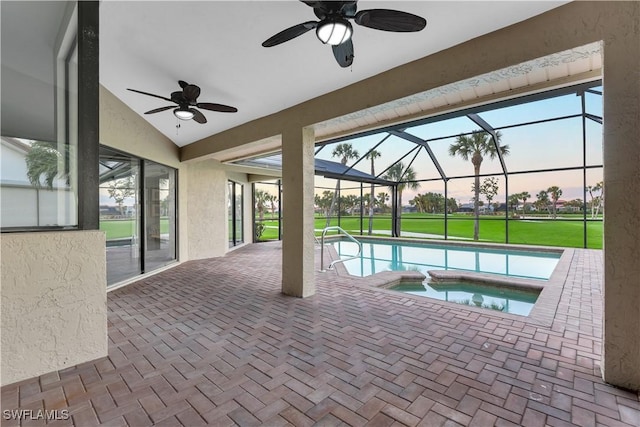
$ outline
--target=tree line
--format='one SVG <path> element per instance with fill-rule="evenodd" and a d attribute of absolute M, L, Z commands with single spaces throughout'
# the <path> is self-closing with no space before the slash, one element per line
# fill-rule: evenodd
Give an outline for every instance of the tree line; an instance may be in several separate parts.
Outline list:
<path fill-rule="evenodd" d="M 471 162 L 474 170 L 474 181 L 472 185 L 473 198 L 474 228 L 473 237 L 475 241 L 479 239 L 481 195 L 487 200 L 488 205 L 498 209 L 500 203 L 494 201 L 498 193 L 499 187 L 498 178 L 490 177 L 480 181 L 481 166 L 485 157 L 492 159 L 508 156 L 510 151 L 509 145 L 501 143 L 502 134 L 498 131 L 491 133 L 479 130 L 467 135 L 461 134 L 449 147 L 449 155 Z M 381 176 L 388 181 L 396 182 L 397 206 L 402 206 L 402 196 L 405 189 L 418 190 L 419 184 L 416 180 L 416 173 L 411 165 L 406 166 L 400 161 L 389 167 Z M 409 203 L 422 213 L 444 213 L 445 207 L 450 214 L 459 210 L 459 205 L 455 199 L 449 198 L 446 203 L 442 194 L 431 192 L 415 196 Z M 557 218 L 558 204 L 563 191 L 557 186 L 552 186 L 537 193 L 533 206 L 539 211 L 547 209 L 552 217 Z M 365 203 L 369 210 L 369 234 L 371 234 L 374 210 L 376 206 L 375 186 L 372 182 L 370 192 L 362 201 L 356 196 L 347 196 L 339 202 L 347 211 L 356 204 Z M 335 192 L 325 191 L 322 196 L 316 195 L 316 205 L 325 211 L 328 226 L 335 207 L 340 183 L 338 179 Z M 603 206 L 604 194 L 602 183 L 585 188 L 591 197 L 590 207 L 594 219 Z M 346 165 L 349 160 L 360 158 L 359 153 L 348 143 L 340 143 L 333 150 L 332 157 L 340 158 L 341 165 Z M 530 195 L 527 191 L 510 195 L 507 202 L 515 213 L 522 199 L 522 211 L 524 215 Z M 371 175 L 375 177 L 375 159 L 381 156 L 380 152 L 372 148 L 364 157 L 370 161 Z M 581 198 L 566 202 L 565 206 L 583 206 Z M 401 230 L 401 209 L 399 209 L 396 219 L 396 229 Z M 331 203 L 325 208 L 329 199 Z M 379 209 L 385 205 L 377 205 Z"/>

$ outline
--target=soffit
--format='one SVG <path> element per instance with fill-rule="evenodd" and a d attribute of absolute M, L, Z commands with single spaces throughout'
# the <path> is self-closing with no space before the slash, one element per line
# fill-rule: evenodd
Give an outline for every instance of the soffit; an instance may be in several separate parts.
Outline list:
<path fill-rule="evenodd" d="M 600 43 L 593 43 L 529 61 L 469 79 L 444 86 L 326 121 L 315 125 L 316 140 L 328 139 L 356 132 L 403 122 L 465 107 L 487 103 L 499 99 L 506 99 L 587 80 L 593 80 L 601 75 L 602 60 Z"/>

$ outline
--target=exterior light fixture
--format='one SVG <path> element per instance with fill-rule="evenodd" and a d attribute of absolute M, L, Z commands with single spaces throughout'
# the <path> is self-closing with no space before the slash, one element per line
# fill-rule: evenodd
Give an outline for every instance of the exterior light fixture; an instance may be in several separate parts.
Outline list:
<path fill-rule="evenodd" d="M 176 108 L 173 112 L 176 117 L 181 120 L 192 120 L 195 114 L 192 109 L 190 109 L 185 107 Z"/>
<path fill-rule="evenodd" d="M 325 44 L 336 45 L 342 44 L 350 39 L 352 35 L 352 26 L 347 20 L 339 16 L 329 16 L 318 24 L 316 31 L 317 36 L 321 42 Z"/>

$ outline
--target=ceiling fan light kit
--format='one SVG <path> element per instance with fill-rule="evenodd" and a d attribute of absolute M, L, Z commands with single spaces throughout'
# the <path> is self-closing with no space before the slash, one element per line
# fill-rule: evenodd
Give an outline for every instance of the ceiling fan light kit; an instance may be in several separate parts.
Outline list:
<path fill-rule="evenodd" d="M 339 16 L 332 16 L 320 22 L 317 27 L 316 32 L 318 39 L 324 44 L 335 45 L 339 45 L 349 40 L 352 34 L 352 25 L 347 20 L 342 18 Z"/>
<path fill-rule="evenodd" d="M 180 108 L 178 108 L 173 111 L 175 116 L 179 119 L 182 120 L 190 120 L 194 118 L 195 114 L 195 113 L 192 109 L 184 108 L 186 109 Z"/>
<path fill-rule="evenodd" d="M 373 29 L 390 32 L 418 32 L 426 27 L 426 19 L 410 13 L 395 10 L 383 9 L 372 9 L 357 11 L 357 1 L 329 1 L 299 0 L 312 8 L 319 21 L 308 21 L 288 28 L 276 34 L 263 42 L 262 47 L 272 47 L 298 37 L 315 28 L 317 37 L 322 43 L 331 45 L 335 59 L 341 67 L 345 68 L 352 65 L 354 56 L 354 50 L 351 38 L 353 30 L 350 19 L 359 25 Z"/>

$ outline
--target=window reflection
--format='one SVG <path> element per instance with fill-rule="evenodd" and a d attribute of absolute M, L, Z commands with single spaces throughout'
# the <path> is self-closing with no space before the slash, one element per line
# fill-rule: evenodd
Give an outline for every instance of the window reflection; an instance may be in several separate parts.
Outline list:
<path fill-rule="evenodd" d="M 166 166 L 145 160 L 144 165 L 145 218 L 145 271 L 149 271 L 167 264 L 176 258 L 175 249 L 175 230 L 176 226 L 175 215 L 175 170 Z"/>
<path fill-rule="evenodd" d="M 2 163 L 0 170 L 1 203 L 0 226 L 4 229 L 25 229 L 37 227 L 77 227 L 77 48 L 76 35 L 77 29 L 76 2 L 1 2 L 2 56 L 1 141 L 0 156 Z M 47 25 L 43 25 L 41 16 L 47 16 Z"/>

